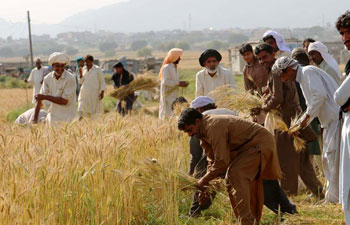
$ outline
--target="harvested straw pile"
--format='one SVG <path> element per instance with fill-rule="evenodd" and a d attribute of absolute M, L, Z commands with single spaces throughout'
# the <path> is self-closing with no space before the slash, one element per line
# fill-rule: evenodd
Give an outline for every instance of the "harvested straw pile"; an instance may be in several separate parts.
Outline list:
<path fill-rule="evenodd" d="M 155 92 L 155 88 L 159 86 L 159 79 L 155 76 L 148 74 L 143 74 L 145 75 L 140 75 L 135 77 L 135 78 L 129 85 L 123 86 L 117 89 L 113 90 L 110 94 L 110 96 L 111 96 L 118 99 L 124 99 L 129 95 L 136 91 L 141 90 L 149 91 L 151 92 Z"/>
<path fill-rule="evenodd" d="M 162 165 L 158 163 L 156 159 L 149 159 L 151 160 L 146 160 L 140 164 L 139 163 L 137 176 L 135 179 L 137 185 L 149 187 L 151 185 L 154 190 L 162 189 L 167 182 L 166 181 L 171 177 L 177 180 L 177 189 L 181 191 L 194 191 L 199 190 L 197 184 L 198 180 L 195 178 L 186 174 L 186 173 L 179 171 L 174 171 L 170 169 L 167 165 Z M 224 182 L 221 178 L 220 180 L 216 179 L 216 180 L 211 181 L 209 186 L 206 191 L 209 192 L 215 191 L 221 193 L 226 193 L 226 188 Z"/>
<path fill-rule="evenodd" d="M 251 109 L 262 106 L 264 102 L 263 98 L 259 97 L 259 95 L 253 95 L 247 92 L 242 90 L 238 90 L 234 89 L 229 86 L 226 85 L 218 88 L 213 91 L 208 95 L 213 98 L 217 106 L 249 114 Z"/>

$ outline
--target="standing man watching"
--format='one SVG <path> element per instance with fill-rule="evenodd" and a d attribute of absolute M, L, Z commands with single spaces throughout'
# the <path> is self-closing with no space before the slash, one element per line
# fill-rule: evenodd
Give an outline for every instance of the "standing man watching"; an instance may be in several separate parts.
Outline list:
<path fill-rule="evenodd" d="M 283 37 L 277 32 L 272 30 L 267 30 L 263 35 L 263 41 L 273 47 L 275 53 L 275 57 L 278 58 L 284 56 L 290 56 L 291 52 L 290 48 L 288 47 L 287 46 L 285 41 Z"/>
<path fill-rule="evenodd" d="M 79 77 L 81 76 L 83 67 L 84 67 L 84 57 L 80 56 L 76 58 L 77 67 L 76 68 L 75 73 L 76 82 L 77 84 L 76 95 L 78 98 L 80 91 L 81 85 L 79 83 Z"/>
<path fill-rule="evenodd" d="M 79 83 L 82 84 L 81 89 L 78 100 L 78 110 L 81 116 L 90 116 L 98 114 L 102 114 L 104 109 L 102 100 L 104 96 L 104 92 L 106 87 L 106 84 L 104 79 L 104 75 L 100 67 L 94 64 L 94 59 L 92 55 L 87 55 L 84 59 L 86 65 L 83 67 L 82 72 L 79 76 Z"/>
<path fill-rule="evenodd" d="M 308 53 L 311 60 L 320 68 L 330 75 L 337 83 L 339 85 L 341 84 L 342 76 L 340 71 L 339 66 L 334 57 L 330 55 L 328 49 L 323 43 L 317 41 L 310 44 L 308 49 Z"/>
<path fill-rule="evenodd" d="M 42 67 L 42 63 L 39 57 L 35 60 L 36 66 L 31 72 L 30 75 L 27 79 L 23 80 L 27 83 L 32 83 L 33 85 L 33 96 L 32 103 L 35 104 L 36 102 L 35 97 L 38 93 L 39 94 L 43 81 L 44 77 L 44 71 Z"/>
<path fill-rule="evenodd" d="M 221 54 L 217 50 L 213 49 L 206 49 L 201 55 L 199 59 L 200 65 L 205 68 L 196 74 L 196 89 L 195 93 L 196 97 L 201 96 L 207 96 L 210 92 L 214 90 L 218 87 L 225 85 L 229 85 L 236 89 L 235 81 L 231 71 L 219 65 L 222 58 Z"/>
<path fill-rule="evenodd" d="M 336 90 L 334 98 L 338 105 L 340 106 L 343 113 L 343 119 L 344 119 L 342 128 L 341 143 L 340 168 L 340 176 L 339 199 L 344 211 L 346 224 L 350 225 L 350 177 L 349 173 L 350 157 L 350 109 L 350 80 L 349 76 L 350 72 L 350 60 L 349 60 L 346 67 L 345 71 L 347 75 L 346 79 L 340 87 Z M 346 49 L 350 51 L 350 11 L 347 11 L 339 17 L 336 23 L 336 27 L 341 36 L 343 42 Z"/>
<path fill-rule="evenodd" d="M 177 48 L 172 48 L 168 53 L 166 57 L 163 62 L 159 75 L 159 79 L 161 80 L 160 94 L 159 117 L 161 119 L 165 119 L 165 118 L 173 115 L 172 108 L 171 109 L 172 104 L 178 96 L 178 87 L 187 87 L 189 83 L 186 81 L 180 81 L 177 69 L 177 67 L 181 59 L 184 50 Z"/>
<path fill-rule="evenodd" d="M 76 84 L 74 76 L 70 73 L 65 70 L 66 65 L 70 62 L 69 58 L 66 54 L 59 52 L 55 52 L 50 55 L 49 60 L 49 65 L 53 67 L 53 71 L 46 76 L 39 94 L 35 97 L 37 102 L 33 122 L 37 124 L 40 110 L 43 104 L 42 101 L 44 101 L 44 103 L 48 108 L 48 113 L 46 118 L 46 122 L 50 125 L 56 125 L 57 122 L 71 122 L 75 118 L 76 114 L 76 107 L 75 103 L 76 95 Z"/>

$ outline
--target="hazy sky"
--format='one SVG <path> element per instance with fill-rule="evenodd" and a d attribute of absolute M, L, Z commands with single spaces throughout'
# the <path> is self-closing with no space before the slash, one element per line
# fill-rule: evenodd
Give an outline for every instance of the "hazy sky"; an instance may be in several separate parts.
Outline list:
<path fill-rule="evenodd" d="M 61 0 L 57 1 L 41 0 L 3 0 L 7 2 L 0 5 L 0 17 L 8 21 L 15 22 L 25 22 L 26 20 L 27 10 L 29 10 L 31 14 L 31 18 L 32 22 L 36 24 L 43 23 L 51 24 L 60 22 L 64 19 L 78 12 L 83 11 L 89 9 L 94 9 L 102 7 L 111 4 L 127 0 Z"/>

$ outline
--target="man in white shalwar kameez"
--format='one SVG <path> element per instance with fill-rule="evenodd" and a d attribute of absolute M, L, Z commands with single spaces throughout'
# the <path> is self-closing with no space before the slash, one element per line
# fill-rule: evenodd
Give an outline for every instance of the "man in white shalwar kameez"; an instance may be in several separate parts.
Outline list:
<path fill-rule="evenodd" d="M 106 87 L 104 76 L 102 70 L 98 66 L 93 64 L 94 60 L 91 55 L 87 55 L 85 58 L 86 65 L 82 68 L 82 73 L 79 77 L 79 83 L 82 85 L 78 99 L 78 111 L 81 116 L 89 116 L 98 114 L 102 114 L 104 109 L 102 100 L 104 96 L 104 91 Z"/>
<path fill-rule="evenodd" d="M 213 49 L 208 49 L 203 52 L 199 58 L 199 62 L 201 66 L 205 68 L 196 74 L 196 88 L 195 93 L 196 97 L 203 96 L 207 96 L 212 91 L 221 86 L 228 85 L 232 87 L 232 88 L 236 88 L 234 77 L 231 71 L 225 68 L 220 65 L 220 61 L 222 60 L 222 56 L 217 50 Z"/>
<path fill-rule="evenodd" d="M 287 47 L 286 43 L 283 37 L 277 32 L 273 30 L 267 30 L 263 35 L 263 41 L 273 47 L 275 51 L 275 58 L 279 58 L 283 56 L 287 56 L 290 57 L 291 55 L 291 51 L 289 47 Z"/>
<path fill-rule="evenodd" d="M 326 72 L 336 81 L 338 85 L 340 85 L 343 78 L 340 71 L 339 66 L 337 62 L 332 55 L 330 55 L 327 47 L 322 43 L 318 41 L 311 43 L 310 44 L 308 48 L 308 52 L 309 56 L 314 63 L 320 68 Z"/>
<path fill-rule="evenodd" d="M 34 84 L 33 85 L 33 96 L 32 103 L 34 104 L 36 103 L 35 96 L 40 93 L 40 89 L 42 85 L 44 77 L 44 68 L 42 67 L 42 63 L 39 57 L 35 60 L 36 64 L 36 67 L 31 71 L 30 76 L 26 79 L 23 81 Z"/>
<path fill-rule="evenodd" d="M 59 122 L 71 122 L 75 118 L 76 114 L 76 82 L 74 76 L 65 69 L 66 66 L 70 61 L 69 57 L 65 54 L 60 52 L 55 52 L 50 55 L 49 60 L 48 60 L 53 69 L 53 71 L 47 75 L 44 79 L 42 87 L 39 94 L 35 97 L 37 101 L 33 122 L 37 123 L 41 107 L 45 104 L 48 109 L 48 113 L 46 119 L 47 124 L 51 126 L 55 126 Z"/>
<path fill-rule="evenodd" d="M 161 69 L 159 75 L 159 79 L 161 80 L 160 95 L 159 115 L 159 119 L 164 119 L 169 116 L 172 116 L 173 114 L 171 106 L 172 104 L 178 96 L 178 87 L 187 87 L 189 82 L 183 81 L 179 81 L 179 78 L 177 70 L 177 66 L 183 54 L 183 50 L 178 48 L 172 48 L 168 53 L 164 61 Z"/>
<path fill-rule="evenodd" d="M 346 224 L 350 225 L 350 111 L 350 77 L 348 73 L 345 80 L 335 93 L 334 98 L 338 105 L 341 106 L 343 121 L 341 140 L 340 170 L 340 186 L 339 195 L 340 201 L 344 210 Z M 336 27 L 341 36 L 343 42 L 346 49 L 350 51 L 350 11 L 347 11 L 339 17 L 336 23 Z M 350 59 L 348 63 L 349 65 Z"/>
<path fill-rule="evenodd" d="M 280 75 L 283 82 L 288 81 L 295 81 L 299 82 L 301 88 L 305 98 L 307 107 L 306 111 L 300 121 L 300 127 L 305 127 L 316 117 L 318 117 L 323 128 L 323 156 L 324 172 L 327 179 L 327 187 L 325 199 L 329 202 L 334 203 L 339 203 L 339 168 L 341 121 L 339 121 L 339 108 L 333 99 L 334 93 L 339 86 L 332 77 L 322 70 L 314 66 L 306 66 L 302 67 L 298 65 L 297 61 L 287 57 L 280 57 L 273 66 L 272 72 Z"/>

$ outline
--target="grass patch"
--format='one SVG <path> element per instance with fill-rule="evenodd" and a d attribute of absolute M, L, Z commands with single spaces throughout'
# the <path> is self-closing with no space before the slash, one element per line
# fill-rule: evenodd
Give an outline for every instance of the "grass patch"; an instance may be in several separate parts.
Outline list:
<path fill-rule="evenodd" d="M 32 87 L 32 85 L 25 83 L 23 79 L 22 81 L 21 79 L 9 76 L 0 76 L 0 88 L 6 88 L 4 89 L 15 88 L 27 88 Z"/>

